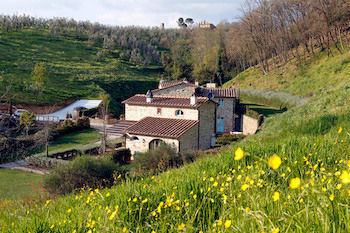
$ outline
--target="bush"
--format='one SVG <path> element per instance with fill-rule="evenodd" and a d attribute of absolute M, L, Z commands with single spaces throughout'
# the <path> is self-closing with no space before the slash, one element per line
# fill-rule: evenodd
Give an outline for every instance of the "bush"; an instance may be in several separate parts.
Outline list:
<path fill-rule="evenodd" d="M 113 162 L 121 164 L 125 164 L 129 162 L 131 157 L 131 153 L 129 149 L 125 148 L 120 148 L 111 153 L 111 158 L 113 161 Z"/>
<path fill-rule="evenodd" d="M 148 152 L 136 154 L 134 162 L 132 164 L 134 175 L 139 176 L 154 174 L 160 173 L 165 171 L 170 168 L 182 166 L 185 162 L 189 162 L 193 161 L 196 156 L 194 153 L 187 153 L 183 155 L 178 154 L 175 150 L 168 145 L 164 144 L 154 150 L 149 150 Z"/>
<path fill-rule="evenodd" d="M 70 133 L 84 129 L 89 129 L 90 127 L 90 123 L 88 118 L 86 117 L 82 117 L 75 121 L 68 119 L 64 121 L 57 126 L 55 130 L 59 135 Z"/>
<path fill-rule="evenodd" d="M 233 142 L 244 138 L 246 136 L 242 135 L 232 134 L 234 135 L 228 134 L 223 134 L 222 137 L 217 138 L 216 140 L 216 144 L 219 146 L 227 145 L 232 143 Z"/>
<path fill-rule="evenodd" d="M 62 166 L 56 167 L 52 173 L 45 178 L 44 184 L 45 188 L 50 192 L 56 194 L 65 194 L 70 193 L 77 190 L 85 187 L 96 188 L 109 187 L 113 185 L 114 177 L 114 172 L 120 173 L 124 173 L 121 168 L 110 160 L 105 158 L 96 158 L 88 156 L 82 156 Z"/>

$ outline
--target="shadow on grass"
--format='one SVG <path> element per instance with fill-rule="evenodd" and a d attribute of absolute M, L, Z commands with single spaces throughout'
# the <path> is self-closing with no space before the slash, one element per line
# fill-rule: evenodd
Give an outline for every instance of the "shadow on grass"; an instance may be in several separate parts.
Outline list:
<path fill-rule="evenodd" d="M 246 104 L 246 106 L 250 109 L 259 113 L 260 114 L 264 115 L 265 117 L 269 117 L 273 115 L 282 113 L 288 110 L 286 109 L 279 109 L 267 106 L 256 104 Z"/>

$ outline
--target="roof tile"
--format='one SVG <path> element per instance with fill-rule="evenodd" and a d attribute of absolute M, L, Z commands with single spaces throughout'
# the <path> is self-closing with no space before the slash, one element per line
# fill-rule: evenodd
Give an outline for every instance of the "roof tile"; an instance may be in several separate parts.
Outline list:
<path fill-rule="evenodd" d="M 196 109 L 200 107 L 201 105 L 210 100 L 206 97 L 197 97 L 197 102 L 195 105 L 191 105 L 190 102 L 190 97 L 185 97 L 165 96 L 153 96 L 152 101 L 149 103 L 146 102 L 146 96 L 144 95 L 136 95 L 122 102 L 123 104 L 138 105 L 154 106 L 165 107 L 176 107 L 191 108 Z"/>
<path fill-rule="evenodd" d="M 175 119 L 163 118 L 146 117 L 139 121 L 135 124 L 126 129 L 124 132 L 133 135 L 140 135 L 157 137 L 174 138 L 178 138 L 198 123 L 198 121 L 194 120 Z"/>

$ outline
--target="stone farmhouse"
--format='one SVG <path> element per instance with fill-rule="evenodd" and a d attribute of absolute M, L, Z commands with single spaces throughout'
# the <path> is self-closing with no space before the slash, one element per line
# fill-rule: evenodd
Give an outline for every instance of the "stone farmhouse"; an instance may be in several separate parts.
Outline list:
<path fill-rule="evenodd" d="M 180 153 L 188 151 L 206 150 L 214 146 L 216 136 L 224 133 L 228 133 L 236 131 L 242 131 L 242 119 L 241 106 L 235 89 L 231 88 L 217 88 L 212 84 L 206 85 L 209 87 L 201 87 L 197 83 L 193 84 L 186 81 L 169 81 L 161 80 L 157 89 L 147 92 L 147 94 L 138 94 L 122 102 L 125 106 L 125 120 L 136 122 L 124 131 L 126 147 L 130 149 L 133 155 L 139 152 L 143 152 L 157 147 L 162 143 L 166 143 L 170 145 Z"/>

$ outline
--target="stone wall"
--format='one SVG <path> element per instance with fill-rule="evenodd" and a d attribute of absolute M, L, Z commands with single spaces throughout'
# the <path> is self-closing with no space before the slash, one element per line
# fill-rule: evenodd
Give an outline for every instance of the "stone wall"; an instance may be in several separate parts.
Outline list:
<path fill-rule="evenodd" d="M 210 148 L 210 143 L 212 135 L 215 133 L 216 118 L 215 115 L 216 104 L 211 101 L 209 101 L 201 106 L 199 109 L 200 113 L 199 120 L 199 149 L 201 150 L 205 150 Z"/>
<path fill-rule="evenodd" d="M 194 120 L 198 120 L 198 110 L 196 109 L 180 108 L 160 107 L 150 106 L 146 106 L 132 105 L 126 104 L 125 107 L 125 120 L 132 121 L 138 121 L 146 117 L 153 117 L 164 118 L 179 119 Z M 176 116 L 175 113 L 176 110 L 181 110 L 184 112 L 183 116 Z M 157 114 L 157 109 L 160 108 L 161 110 L 161 114 Z"/>
<path fill-rule="evenodd" d="M 255 134 L 257 130 L 259 125 L 258 124 L 258 120 L 248 116 L 244 115 L 243 118 L 243 133 L 244 135 L 248 135 Z"/>
<path fill-rule="evenodd" d="M 217 114 L 216 119 L 218 119 L 221 117 L 225 118 L 224 119 L 224 132 L 228 133 L 229 132 L 234 131 L 234 126 L 235 128 L 234 121 L 234 116 L 235 102 L 235 98 L 219 98 L 214 98 L 214 101 L 218 103 L 219 103 L 219 100 L 221 99 L 224 101 L 224 105 L 222 106 L 217 105 Z"/>
<path fill-rule="evenodd" d="M 198 123 L 179 138 L 180 146 L 180 152 L 182 153 L 190 151 L 197 151 L 198 149 Z"/>
<path fill-rule="evenodd" d="M 192 87 L 188 86 L 185 84 L 180 84 L 182 85 L 177 85 L 172 87 L 161 89 L 152 93 L 154 94 L 152 95 L 157 96 L 161 95 L 166 96 L 177 96 L 188 97 L 192 95 L 195 91 L 195 88 L 197 87 Z"/>

